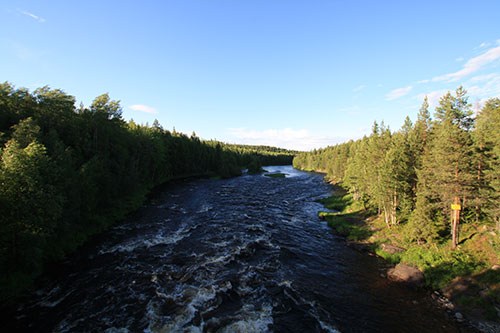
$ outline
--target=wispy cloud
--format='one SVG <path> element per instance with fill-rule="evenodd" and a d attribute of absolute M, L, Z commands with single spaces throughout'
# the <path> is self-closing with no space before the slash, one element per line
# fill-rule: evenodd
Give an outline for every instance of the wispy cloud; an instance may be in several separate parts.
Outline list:
<path fill-rule="evenodd" d="M 441 81 L 454 82 L 459 80 L 478 71 L 488 64 L 499 59 L 500 59 L 500 46 L 489 49 L 480 55 L 470 59 L 464 64 L 463 68 L 455 72 L 439 76 L 433 78 L 432 81 L 437 82 Z"/>
<path fill-rule="evenodd" d="M 22 10 L 18 10 L 20 13 L 33 19 L 40 23 L 45 23 L 46 21 L 43 17 L 39 16 L 27 11 Z"/>
<path fill-rule="evenodd" d="M 491 74 L 483 75 L 475 77 L 470 80 L 466 86 L 468 91 L 469 95 L 481 99 L 485 99 L 496 96 L 500 96 L 500 74 L 494 73 Z"/>
<path fill-rule="evenodd" d="M 307 129 L 297 129 L 297 130 L 289 128 L 279 129 L 254 130 L 243 128 L 232 128 L 227 130 L 230 137 L 236 142 L 244 144 L 261 145 L 266 145 L 280 147 L 288 149 L 307 151 L 316 148 L 324 147 L 346 141 L 347 138 L 316 135 L 311 134 Z"/>
<path fill-rule="evenodd" d="M 477 75 L 464 82 L 464 85 L 471 100 L 475 100 L 481 103 L 492 97 L 500 96 L 500 73 L 488 73 L 490 74 Z M 418 94 L 415 98 L 421 101 L 427 96 L 431 108 L 437 106 L 441 97 L 451 90 L 446 89 L 439 89 L 441 90 L 436 90 L 425 93 Z"/>
<path fill-rule="evenodd" d="M 417 95 L 417 99 L 421 101 L 423 101 L 426 96 L 428 98 L 428 102 L 430 107 L 433 108 L 438 105 L 439 101 L 443 95 L 444 95 L 449 91 L 448 90 L 441 90 L 437 90 Z"/>
<path fill-rule="evenodd" d="M 408 86 L 406 87 L 398 88 L 391 91 L 387 94 L 386 95 L 386 100 L 389 101 L 397 99 L 406 95 L 411 91 L 413 87 L 412 86 Z"/>
<path fill-rule="evenodd" d="M 499 77 L 499 74 L 495 73 L 491 73 L 489 74 L 481 75 L 473 77 L 470 80 L 470 82 L 481 82 L 486 81 Z"/>
<path fill-rule="evenodd" d="M 138 111 L 151 114 L 156 114 L 158 113 L 156 109 L 153 107 L 145 105 L 140 104 L 137 104 L 129 106 L 129 109 L 136 111 Z"/>
<path fill-rule="evenodd" d="M 366 88 L 366 85 L 360 85 L 356 87 L 352 90 L 352 91 L 356 93 L 357 92 L 359 92 Z"/>
<path fill-rule="evenodd" d="M 490 46 L 492 44 L 488 42 L 482 42 L 479 46 L 478 48 L 485 48 Z"/>

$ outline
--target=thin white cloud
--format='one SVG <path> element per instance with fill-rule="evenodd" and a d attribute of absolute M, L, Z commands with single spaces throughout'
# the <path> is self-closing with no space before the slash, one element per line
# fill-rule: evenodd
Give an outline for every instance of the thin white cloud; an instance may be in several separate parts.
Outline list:
<path fill-rule="evenodd" d="M 499 76 L 499 74 L 495 73 L 491 73 L 489 74 L 481 75 L 473 77 L 469 80 L 472 82 L 481 82 L 490 80 Z"/>
<path fill-rule="evenodd" d="M 479 47 L 479 48 L 483 48 L 487 47 L 491 45 L 492 44 L 488 42 L 484 42 L 480 44 Z"/>
<path fill-rule="evenodd" d="M 413 87 L 412 86 L 408 86 L 406 87 L 398 88 L 391 91 L 387 94 L 386 95 L 386 100 L 390 101 L 393 100 L 397 99 L 406 95 L 411 91 Z"/>
<path fill-rule="evenodd" d="M 43 17 L 39 16 L 27 11 L 22 10 L 18 10 L 20 13 L 33 19 L 40 23 L 45 23 L 46 21 Z"/>
<path fill-rule="evenodd" d="M 417 99 L 421 101 L 423 101 L 425 97 L 427 97 L 430 108 L 433 108 L 439 104 L 439 101 L 443 95 L 444 95 L 449 91 L 442 89 L 444 90 L 439 90 L 433 91 L 426 93 L 417 95 Z"/>
<path fill-rule="evenodd" d="M 500 96 L 500 73 L 490 73 L 472 77 L 467 81 L 463 85 L 466 90 L 469 97 L 469 101 L 478 101 L 482 103 L 490 98 Z M 440 89 L 416 95 L 416 98 L 421 101 L 427 96 L 431 109 L 439 104 L 439 99 L 451 90 L 445 89 Z"/>
<path fill-rule="evenodd" d="M 243 128 L 232 128 L 227 130 L 231 141 L 242 144 L 261 145 L 265 145 L 278 147 L 295 150 L 306 151 L 327 146 L 332 145 L 346 141 L 347 138 L 339 137 L 329 137 L 311 134 L 307 129 L 297 129 L 297 130 L 289 128 L 279 129 L 254 130 Z"/>
<path fill-rule="evenodd" d="M 360 85 L 356 87 L 351 91 L 355 92 L 359 92 L 366 88 L 366 85 Z"/>
<path fill-rule="evenodd" d="M 488 50 L 480 55 L 470 59 L 464 64 L 463 68 L 458 71 L 451 73 L 439 76 L 433 78 L 432 81 L 437 82 L 441 81 L 454 82 L 459 80 L 478 71 L 482 68 L 488 64 L 492 62 L 500 59 L 500 46 L 497 46 Z"/>
<path fill-rule="evenodd" d="M 478 76 L 471 79 L 466 86 L 469 95 L 476 98 L 483 99 L 500 96 L 500 74 L 495 73 L 486 75 Z"/>
<path fill-rule="evenodd" d="M 151 114 L 156 114 L 158 113 L 156 109 L 150 106 L 138 104 L 134 105 L 129 106 L 129 109 L 136 111 L 138 111 Z"/>

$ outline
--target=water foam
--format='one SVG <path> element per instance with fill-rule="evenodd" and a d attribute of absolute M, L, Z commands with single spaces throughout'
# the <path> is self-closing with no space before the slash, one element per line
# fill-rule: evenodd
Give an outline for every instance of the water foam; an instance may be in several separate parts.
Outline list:
<path fill-rule="evenodd" d="M 266 304 L 261 307 L 261 309 L 256 311 L 253 305 L 247 305 L 243 306 L 242 310 L 242 316 L 244 319 L 239 320 L 224 327 L 218 330 L 218 332 L 225 333 L 243 332 L 250 333 L 267 332 L 271 332 L 269 328 L 273 323 L 272 310 L 272 305 Z"/>
<path fill-rule="evenodd" d="M 149 248 L 158 245 L 166 245 L 175 244 L 182 240 L 190 235 L 190 231 L 195 228 L 189 228 L 185 225 L 182 225 L 179 229 L 172 233 L 167 235 L 162 231 L 152 235 L 149 239 L 142 236 L 127 242 L 115 245 L 108 249 L 103 249 L 99 251 L 100 255 L 108 253 L 121 252 L 132 252 L 138 249 Z"/>

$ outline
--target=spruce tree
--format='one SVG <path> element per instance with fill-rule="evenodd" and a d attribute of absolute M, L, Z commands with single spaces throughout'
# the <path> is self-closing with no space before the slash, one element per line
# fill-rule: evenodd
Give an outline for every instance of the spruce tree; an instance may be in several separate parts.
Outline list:
<path fill-rule="evenodd" d="M 457 208 L 464 209 L 467 205 L 470 197 L 472 180 L 471 163 L 471 139 L 470 130 L 473 124 L 471 108 L 466 96 L 466 91 L 460 86 L 453 95 L 449 92 L 442 97 L 436 110 L 433 126 L 422 161 L 422 165 L 418 173 L 417 205 L 414 214 L 414 223 L 423 224 L 435 224 L 437 228 L 445 229 L 448 220 L 451 220 L 452 247 L 455 248 L 458 242 L 458 223 L 460 218 Z"/>
<path fill-rule="evenodd" d="M 476 122 L 476 127 L 474 133 L 474 138 L 476 150 L 475 161 L 476 159 L 476 177 L 478 193 L 478 216 L 483 210 L 489 220 L 496 222 L 496 228 L 500 231 L 500 129 L 500 98 L 494 98 L 487 101 L 477 117 Z"/>

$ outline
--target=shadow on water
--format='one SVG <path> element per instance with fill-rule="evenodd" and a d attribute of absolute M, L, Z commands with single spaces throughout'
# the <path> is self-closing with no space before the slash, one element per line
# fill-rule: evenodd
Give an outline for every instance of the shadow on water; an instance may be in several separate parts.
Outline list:
<path fill-rule="evenodd" d="M 296 171 L 290 167 L 268 168 L 291 176 L 284 178 L 272 178 L 259 175 L 250 175 L 224 180 L 199 180 L 178 184 L 159 194 L 121 224 L 96 238 L 64 262 L 57 265 L 39 281 L 38 289 L 12 313 L 4 312 L 3 324 L 9 331 L 68 332 L 332 332 L 468 332 L 465 328 L 448 319 L 445 313 L 435 307 L 426 293 L 392 283 L 380 276 L 385 267 L 380 261 L 347 247 L 342 239 L 333 235 L 327 224 L 318 220 L 317 213 L 323 206 L 314 200 L 329 195 L 331 187 L 323 182 L 321 175 Z"/>

